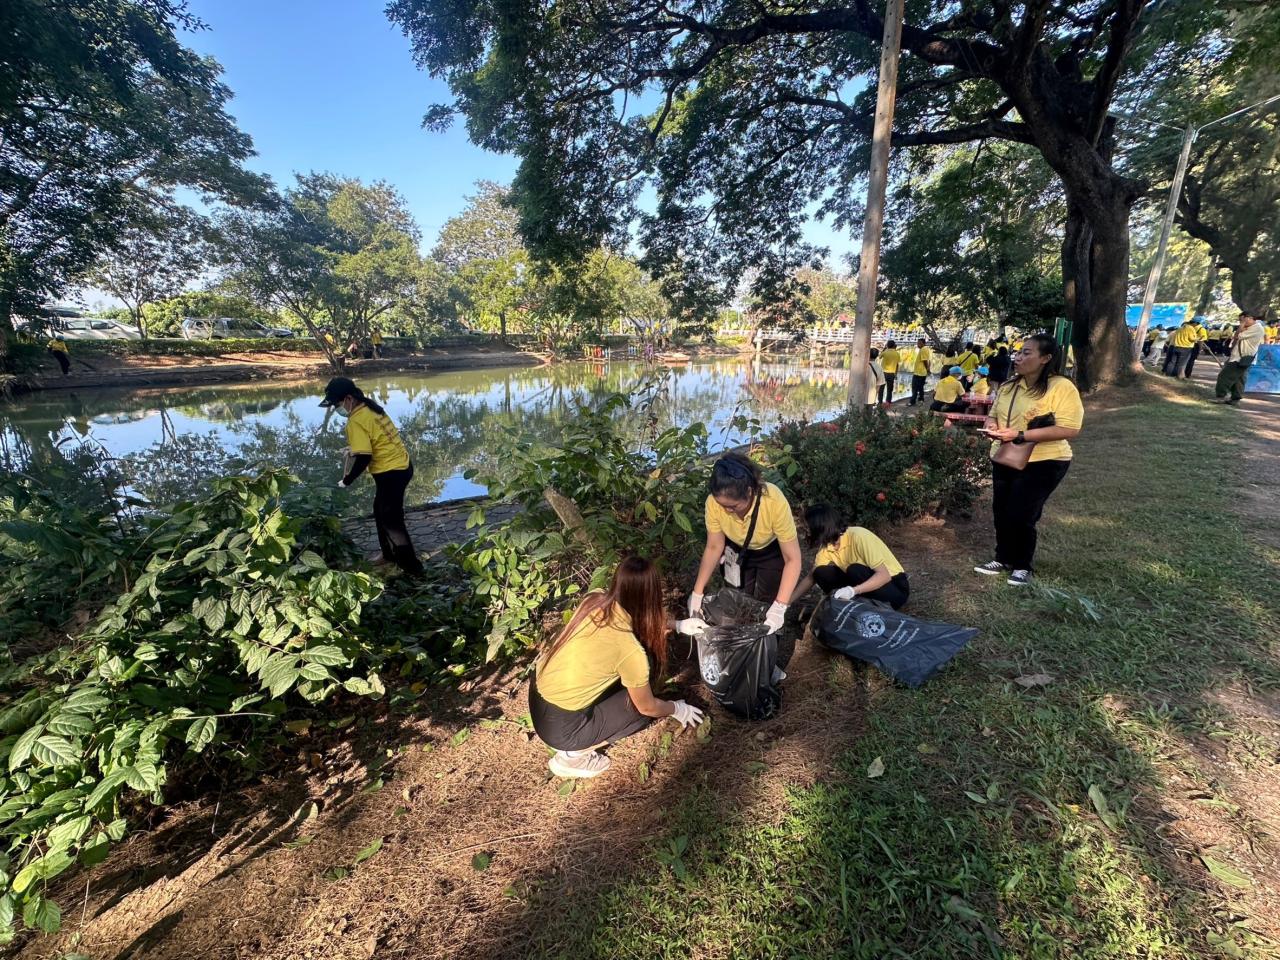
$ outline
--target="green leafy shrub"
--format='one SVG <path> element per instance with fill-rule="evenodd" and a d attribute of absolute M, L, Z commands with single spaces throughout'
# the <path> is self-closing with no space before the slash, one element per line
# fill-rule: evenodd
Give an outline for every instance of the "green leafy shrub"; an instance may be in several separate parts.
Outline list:
<path fill-rule="evenodd" d="M 792 504 L 826 502 L 840 509 L 848 522 L 861 524 L 911 519 L 932 510 L 956 511 L 966 509 L 973 501 L 986 474 L 989 442 L 964 431 L 945 428 L 940 420 L 927 414 L 912 418 L 893 418 L 880 413 L 868 415 L 858 412 L 824 423 L 791 422 L 778 427 L 769 446 L 770 460 L 788 476 L 787 485 L 796 497 Z"/>
<path fill-rule="evenodd" d="M 8 495 L 3 576 L 11 586 L 23 551 L 69 557 L 70 547 L 55 535 L 88 537 L 80 573 L 113 555 L 123 559 L 101 575 L 121 587 L 74 643 L 6 670 L 0 694 L 0 937 L 12 938 L 18 914 L 27 926 L 52 931 L 60 924 L 60 909 L 46 893 L 49 882 L 75 864 L 93 865 L 127 832 L 127 814 L 141 801 L 162 802 L 164 785 L 198 753 L 216 752 L 221 762 L 253 769 L 288 703 L 318 702 L 338 691 L 377 697 L 384 690 L 376 668 L 384 654 L 360 630 L 364 609 L 381 595 L 382 584 L 366 573 L 338 571 L 331 566 L 338 521 L 294 515 L 287 511 L 296 481 L 279 471 L 220 480 L 209 498 L 176 506 L 165 517 L 136 516 L 115 526 L 93 513 L 59 515 L 50 497 Z"/>
<path fill-rule="evenodd" d="M 582 589 L 600 587 L 619 559 L 633 553 L 658 561 L 669 576 L 688 567 L 700 553 L 706 474 L 707 431 L 702 424 L 658 431 L 651 410 L 662 389 L 654 385 L 637 392 L 637 401 L 619 393 L 609 396 L 594 409 L 582 409 L 566 423 L 558 442 L 531 445 L 527 436 L 512 430 L 502 439 L 490 470 L 467 474 L 487 486 L 494 499 L 514 501 L 523 509 L 510 521 L 482 531 L 477 539 L 456 554 L 478 595 L 487 601 L 489 622 L 486 658 L 532 645 L 540 639 L 544 616 Z M 581 515 L 581 527 L 569 530 L 545 497 L 549 489 L 569 500 Z M 477 509 L 470 522 L 483 523 L 483 511 Z"/>

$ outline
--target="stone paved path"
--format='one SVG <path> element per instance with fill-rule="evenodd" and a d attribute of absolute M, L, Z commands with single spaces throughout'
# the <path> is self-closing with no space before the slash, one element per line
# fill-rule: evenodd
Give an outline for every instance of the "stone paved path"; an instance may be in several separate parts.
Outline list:
<path fill-rule="evenodd" d="M 431 504 L 406 511 L 406 525 L 412 541 L 421 554 L 431 555 L 450 544 L 464 542 L 472 537 L 476 531 L 466 529 L 466 521 L 474 506 L 474 501 Z M 379 546 L 372 516 L 350 520 L 345 523 L 346 532 L 361 551 L 367 554 L 379 554 Z M 490 504 L 486 502 L 486 519 L 491 522 L 499 522 L 513 517 L 519 508 L 510 504 Z"/>

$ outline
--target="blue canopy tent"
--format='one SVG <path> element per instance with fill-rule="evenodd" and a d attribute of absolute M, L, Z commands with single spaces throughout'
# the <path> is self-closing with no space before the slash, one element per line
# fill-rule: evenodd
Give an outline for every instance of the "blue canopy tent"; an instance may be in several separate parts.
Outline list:
<path fill-rule="evenodd" d="M 1180 326 L 1190 314 L 1190 303 L 1154 303 L 1149 323 L 1149 328 L 1160 326 L 1167 328 Z M 1142 309 L 1142 304 L 1128 304 L 1126 311 L 1126 323 L 1131 328 L 1136 328 L 1140 320 Z"/>

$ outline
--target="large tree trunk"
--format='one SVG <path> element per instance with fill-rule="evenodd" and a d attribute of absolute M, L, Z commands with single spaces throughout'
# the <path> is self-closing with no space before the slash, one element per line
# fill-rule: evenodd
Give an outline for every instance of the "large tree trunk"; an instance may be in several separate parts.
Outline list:
<path fill-rule="evenodd" d="M 1076 380 L 1086 390 L 1121 379 L 1131 369 L 1133 352 L 1130 332 L 1125 319 L 1129 262 L 1129 204 L 1120 202 L 1118 198 L 1108 217 L 1093 222 L 1090 251 L 1091 308 L 1088 315 L 1088 344 L 1085 350 L 1076 350 Z"/>
<path fill-rule="evenodd" d="M 1202 284 L 1195 310 L 1197 316 L 1205 315 L 1212 303 L 1214 291 L 1217 285 L 1219 270 L 1219 258 L 1216 250 L 1210 250 L 1210 261 L 1205 278 Z"/>

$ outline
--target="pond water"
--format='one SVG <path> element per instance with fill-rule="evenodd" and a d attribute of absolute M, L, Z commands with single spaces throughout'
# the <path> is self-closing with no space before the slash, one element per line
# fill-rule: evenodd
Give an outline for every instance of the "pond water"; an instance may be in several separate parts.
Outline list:
<path fill-rule="evenodd" d="M 736 415 L 757 419 L 765 431 L 786 419 L 820 419 L 839 413 L 845 402 L 847 371 L 831 367 L 725 359 L 665 369 L 633 363 L 581 363 L 436 372 L 411 371 L 359 377 L 357 383 L 386 409 L 399 428 L 416 466 L 407 501 L 416 504 L 482 494 L 484 489 L 463 476 L 464 470 L 483 465 L 499 431 L 512 426 L 535 440 L 554 437 L 562 423 L 583 405 L 593 405 L 612 392 L 630 392 L 654 376 L 666 377 L 666 390 L 656 407 L 663 424 L 705 423 L 713 451 L 747 441 L 731 424 Z M 318 406 L 321 383 L 311 385 L 249 384 L 151 390 L 57 390 L 0 405 L 0 465 L 12 470 L 30 462 L 54 458 L 80 444 L 95 446 L 121 461 L 134 491 L 157 504 L 191 497 L 210 479 L 249 464 L 268 463 L 286 467 L 307 482 L 330 488 L 338 480 L 345 421 Z M 354 514 L 368 511 L 367 497 L 343 497 L 344 510 Z"/>

